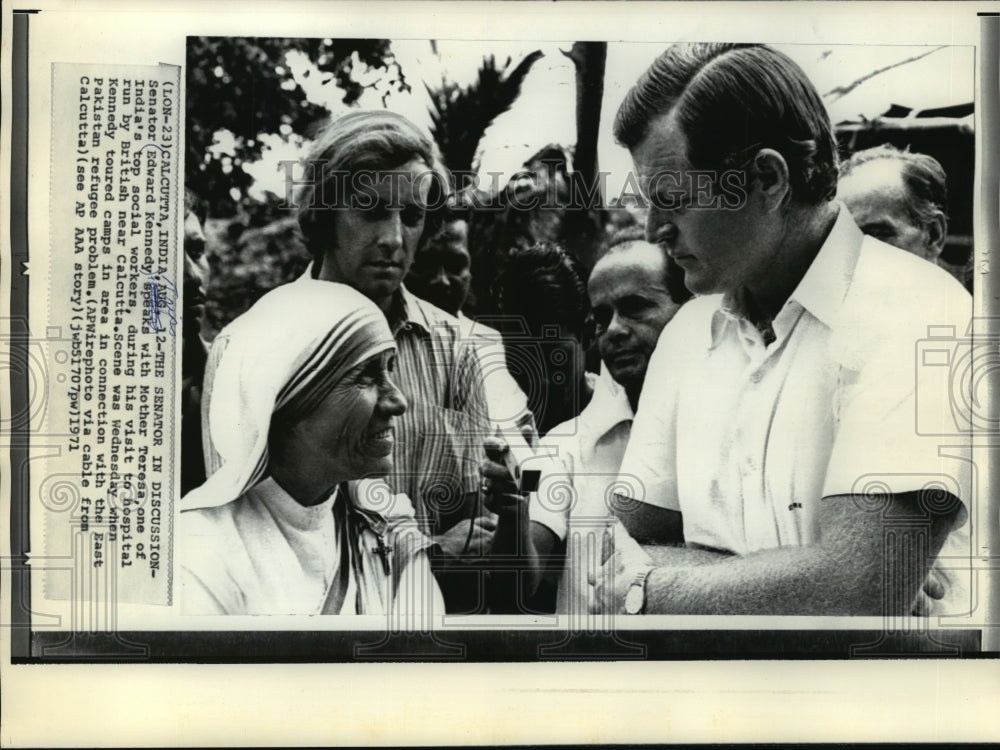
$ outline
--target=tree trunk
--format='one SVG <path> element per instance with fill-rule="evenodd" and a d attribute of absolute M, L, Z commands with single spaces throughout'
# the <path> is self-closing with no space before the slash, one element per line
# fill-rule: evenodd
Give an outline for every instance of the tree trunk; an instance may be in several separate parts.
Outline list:
<path fill-rule="evenodd" d="M 565 217 L 565 239 L 567 246 L 589 270 L 594 264 L 599 246 L 604 234 L 605 211 L 603 205 L 602 186 L 599 181 L 597 151 L 607 52 L 607 42 L 576 42 L 566 56 L 572 60 L 576 69 L 576 119 L 577 137 L 573 160 L 574 169 L 571 186 L 573 200 Z"/>

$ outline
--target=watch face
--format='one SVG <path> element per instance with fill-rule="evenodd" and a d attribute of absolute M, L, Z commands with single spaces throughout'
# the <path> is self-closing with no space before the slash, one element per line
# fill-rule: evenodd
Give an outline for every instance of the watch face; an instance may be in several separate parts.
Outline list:
<path fill-rule="evenodd" d="M 643 586 L 634 584 L 629 589 L 625 598 L 625 610 L 626 614 L 637 614 L 641 612 L 643 605 Z"/>

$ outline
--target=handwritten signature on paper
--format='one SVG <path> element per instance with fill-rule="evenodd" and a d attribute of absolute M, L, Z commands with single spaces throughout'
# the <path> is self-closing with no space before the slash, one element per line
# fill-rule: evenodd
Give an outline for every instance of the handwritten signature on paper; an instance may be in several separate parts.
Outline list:
<path fill-rule="evenodd" d="M 171 336 L 175 336 L 177 324 L 180 318 L 176 314 L 176 303 L 178 292 L 176 285 L 166 274 L 154 273 L 139 269 L 140 273 L 148 278 L 144 285 L 148 292 L 147 310 L 150 329 L 154 332 L 160 332 L 167 331 Z"/>

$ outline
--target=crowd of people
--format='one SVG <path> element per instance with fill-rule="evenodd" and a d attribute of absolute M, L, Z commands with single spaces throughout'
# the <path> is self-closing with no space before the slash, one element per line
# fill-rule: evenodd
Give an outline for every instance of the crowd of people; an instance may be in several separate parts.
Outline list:
<path fill-rule="evenodd" d="M 961 428 L 944 394 L 914 359 L 929 326 L 951 326 L 962 336 L 972 316 L 971 296 L 937 263 L 948 231 L 944 172 L 932 157 L 882 146 L 841 159 L 824 104 L 804 72 L 781 52 L 756 44 L 685 44 L 669 47 L 634 84 L 615 117 L 615 138 L 631 152 L 645 204 L 645 224 L 613 231 L 591 269 L 559 241 L 558 212 L 516 218 L 552 224 L 537 242 L 515 242 L 478 268 L 476 208 L 455 186 L 430 137 L 403 116 L 387 111 L 356 111 L 334 120 L 317 138 L 309 158 L 320 176 L 304 184 L 295 210 L 312 261 L 300 279 L 270 291 L 208 343 L 198 325 L 208 283 L 199 201 L 187 195 L 179 580 L 182 611 L 194 614 L 692 614 L 919 615 L 962 611 L 968 593 L 958 573 L 968 555 L 972 481 Z M 470 293 L 491 297 L 490 315 L 466 317 Z M 913 426 L 917 398 L 930 416 L 941 424 Z M 953 436 L 950 451 L 939 451 L 943 435 Z"/>

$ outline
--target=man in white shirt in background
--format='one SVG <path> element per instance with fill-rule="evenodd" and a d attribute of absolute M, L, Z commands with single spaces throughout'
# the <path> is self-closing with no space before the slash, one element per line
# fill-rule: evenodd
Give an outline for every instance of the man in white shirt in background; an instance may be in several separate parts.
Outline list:
<path fill-rule="evenodd" d="M 578 417 L 561 424 L 540 441 L 539 452 L 556 458 L 556 470 L 547 474 L 530 503 L 531 533 L 537 555 L 548 562 L 534 606 L 544 611 L 553 611 L 552 592 L 557 589 L 555 612 L 579 615 L 589 612 L 587 576 L 598 568 L 604 530 L 608 527 L 609 512 L 606 500 L 611 494 L 631 431 L 632 422 L 650 358 L 661 331 L 691 294 L 685 288 L 680 268 L 670 263 L 662 249 L 645 241 L 642 229 L 638 227 L 615 236 L 589 275 L 588 290 L 603 367 L 591 400 Z"/>

